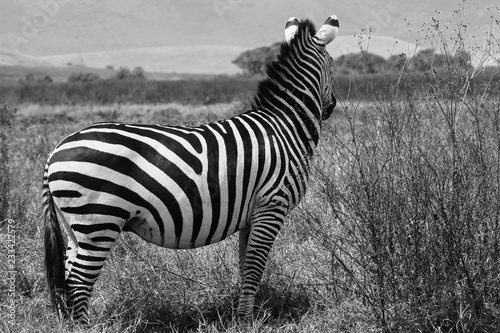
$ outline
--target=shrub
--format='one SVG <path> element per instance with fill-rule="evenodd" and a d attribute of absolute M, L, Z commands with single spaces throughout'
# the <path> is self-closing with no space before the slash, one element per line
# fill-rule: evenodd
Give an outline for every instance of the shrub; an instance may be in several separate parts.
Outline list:
<path fill-rule="evenodd" d="M 403 54 L 398 54 L 390 56 L 386 61 L 386 65 L 388 69 L 394 69 L 398 71 L 403 70 L 407 64 L 409 60 L 406 54 L 402 53 Z"/>
<path fill-rule="evenodd" d="M 77 73 L 72 73 L 68 78 L 68 82 L 72 83 L 85 82 L 93 82 L 99 80 L 99 76 L 97 74 L 93 73 L 84 73 L 81 72 Z"/>
<path fill-rule="evenodd" d="M 395 94 L 391 98 L 376 101 L 370 109 L 357 110 L 358 115 L 348 120 L 352 131 L 344 138 L 338 137 L 340 150 L 327 155 L 339 169 L 332 178 L 331 170 L 319 169 L 316 174 L 321 183 L 336 224 L 326 228 L 315 219 L 310 220 L 316 237 L 342 265 L 350 277 L 340 285 L 350 284 L 371 305 L 382 327 L 397 329 L 398 323 L 417 322 L 424 331 L 433 326 L 447 328 L 458 325 L 468 329 L 483 321 L 493 325 L 493 305 L 500 290 L 495 282 L 500 270 L 498 251 L 500 244 L 500 229 L 498 201 L 500 197 L 500 126 L 500 119 L 497 113 L 500 103 L 498 99 L 482 103 L 472 100 L 451 109 L 452 100 L 434 99 L 423 104 L 420 96 Z"/>
<path fill-rule="evenodd" d="M 383 57 L 370 53 L 359 52 L 361 53 L 352 53 L 340 56 L 336 61 L 339 67 L 351 69 L 363 72 L 367 74 L 372 74 L 384 68 L 386 63 L 386 61 Z"/>
<path fill-rule="evenodd" d="M 129 69 L 125 67 L 120 67 L 118 71 L 115 76 L 112 77 L 111 80 L 146 80 L 146 73 L 142 67 L 135 67 L 132 71 Z"/>
<path fill-rule="evenodd" d="M 477 71 L 471 67 L 469 54 L 459 34 L 449 52 L 443 52 L 439 61 L 422 61 L 427 67 L 420 76 L 423 85 L 416 81 L 402 82 L 403 75 L 410 75 L 404 68 L 400 76 L 392 75 L 374 89 L 365 90 L 372 95 L 369 106 L 360 106 L 358 101 L 345 102 L 331 139 L 335 144 L 326 148 L 313 174 L 318 181 L 325 206 L 319 211 L 305 210 L 311 236 L 329 255 L 324 257 L 323 265 L 332 267 L 332 273 L 325 272 L 325 278 L 331 285 L 333 294 L 342 298 L 354 293 L 371 307 L 380 327 L 389 332 L 428 332 L 432 331 L 461 332 L 496 332 L 500 330 L 499 294 L 500 258 L 500 121 L 500 97 L 489 83 L 471 90 Z M 447 43 L 446 35 L 438 32 L 433 35 L 438 43 Z"/>

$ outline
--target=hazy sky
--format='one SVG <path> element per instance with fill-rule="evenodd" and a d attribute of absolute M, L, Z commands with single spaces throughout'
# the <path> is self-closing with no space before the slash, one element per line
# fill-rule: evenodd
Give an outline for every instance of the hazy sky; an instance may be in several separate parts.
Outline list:
<path fill-rule="evenodd" d="M 411 0 L 384 0 L 378 1 L 366 0 L 324 1 L 284 0 L 272 1 L 212 0 L 54 0 L 0 0 L 0 50 L 24 53 L 38 56 L 45 55 L 144 47 L 203 44 L 232 45 L 250 48 L 267 45 L 283 39 L 283 25 L 290 16 L 309 17 L 319 26 L 331 13 L 339 17 L 342 34 L 354 35 L 364 29 L 376 34 L 412 40 L 424 24 L 424 30 L 430 27 L 431 17 L 440 17 L 442 24 L 452 19 L 452 11 L 460 6 L 461 1 Z M 490 13 L 488 8 L 498 6 L 498 0 L 479 0 L 474 3 L 469 1 L 465 5 L 469 13 L 466 21 L 475 31 L 468 34 L 466 38 L 482 40 L 478 28 L 488 29 Z M 500 13 L 497 7 L 493 12 L 499 20 Z"/>

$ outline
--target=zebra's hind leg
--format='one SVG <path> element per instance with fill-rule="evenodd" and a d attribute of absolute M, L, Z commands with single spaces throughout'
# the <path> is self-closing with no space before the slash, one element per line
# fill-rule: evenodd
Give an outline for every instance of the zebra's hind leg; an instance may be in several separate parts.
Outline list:
<path fill-rule="evenodd" d="M 119 238 L 120 228 L 119 224 L 109 223 L 103 224 L 95 224 L 90 226 L 74 227 L 77 241 L 76 255 L 68 268 L 66 281 L 67 295 L 67 305 L 70 312 L 75 323 L 87 325 L 89 321 L 88 310 L 88 305 L 92 289 L 100 273 L 109 252 L 115 242 Z M 67 258 L 69 264 L 71 258 Z"/>
<path fill-rule="evenodd" d="M 240 231 L 240 266 L 241 288 L 237 314 L 242 317 L 248 317 L 252 314 L 255 300 L 255 295 L 265 268 L 268 256 L 274 241 L 283 223 L 283 219 L 278 219 L 274 216 L 273 218 L 266 220 L 260 219 L 252 223 L 249 229 Z"/>

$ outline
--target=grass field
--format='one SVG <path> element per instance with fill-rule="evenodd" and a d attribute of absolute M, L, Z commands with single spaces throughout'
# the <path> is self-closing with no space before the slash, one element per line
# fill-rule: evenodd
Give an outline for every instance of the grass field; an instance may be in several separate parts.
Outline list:
<path fill-rule="evenodd" d="M 0 94 L 12 104 L 67 105 L 76 104 L 112 105 L 117 104 L 166 104 L 170 103 L 193 104 L 206 104 L 229 103 L 235 100 L 249 102 L 253 98 L 259 81 L 259 77 L 240 77 L 220 76 L 222 77 L 181 78 L 177 80 L 138 80 L 134 79 L 116 80 L 98 80 L 89 82 L 37 83 L 10 84 L 0 85 Z M 398 80 L 398 90 L 410 92 L 414 87 L 430 84 L 437 84 L 435 78 L 419 71 L 408 72 L 403 75 L 396 71 L 389 71 L 385 73 L 369 74 L 357 73 L 336 75 L 337 79 L 336 86 L 338 93 L 352 100 L 356 99 L 373 100 L 374 94 L 383 93 L 386 88 Z M 500 87 L 500 71 L 477 72 L 469 81 L 469 93 L 475 91 L 498 91 Z"/>
<path fill-rule="evenodd" d="M 6 98 L 0 108 L 0 233 L 2 278 L 0 282 L 0 332 L 425 332 L 500 332 L 500 95 L 497 81 L 486 78 L 477 85 L 478 71 L 450 62 L 441 73 L 431 69 L 415 78 L 404 71 L 363 81 L 363 90 L 355 87 L 364 78 L 339 76 L 335 86 L 338 105 L 332 117 L 323 125 L 321 143 L 313 162 L 309 188 L 305 199 L 289 217 L 274 246 L 258 293 L 254 318 L 248 321 L 239 321 L 234 312 L 238 297 L 237 240 L 234 236 L 220 243 L 195 250 L 172 251 L 147 244 L 134 235 L 124 233 L 111 252 L 94 289 L 90 307 L 91 327 L 83 328 L 59 322 L 50 306 L 43 266 L 43 226 L 40 220 L 41 184 L 44 163 L 50 151 L 63 137 L 89 124 L 103 120 L 196 125 L 238 114 L 248 108 L 257 82 L 246 78 L 217 78 L 212 81 L 146 82 L 102 82 L 91 84 L 39 85 L 2 90 Z"/>
<path fill-rule="evenodd" d="M 3 331 L 22 332 L 156 332 L 185 331 L 370 332 L 497 332 L 500 319 L 499 284 L 500 210 L 497 203 L 500 196 L 500 98 L 495 95 L 465 96 L 444 91 L 438 98 L 426 90 L 417 90 L 411 95 L 406 90 L 388 95 L 373 95 L 373 101 L 341 99 L 336 111 L 324 127 L 321 148 L 315 160 L 309 191 L 304 201 L 289 218 L 273 249 L 257 298 L 257 309 L 253 321 L 242 323 L 235 318 L 234 310 L 238 297 L 237 240 L 234 236 L 219 244 L 188 251 L 172 251 L 147 244 L 133 235 L 125 234 L 114 248 L 96 285 L 91 302 L 92 329 L 84 329 L 59 323 L 50 306 L 43 270 L 43 227 L 39 219 L 42 167 L 52 147 L 66 135 L 90 123 L 106 120 L 150 122 L 196 125 L 240 113 L 246 104 L 241 102 L 201 105 L 170 104 L 58 105 L 22 104 L 2 107 L 2 198 L 1 237 L 9 243 L 9 232 L 15 234 L 15 293 L 9 293 L 10 279 L 2 279 L 2 303 L 7 305 L 14 296 L 16 316 L 12 327 L 6 310 L 1 321 Z M 1 261 L 2 272 L 10 272 L 9 262 Z"/>
<path fill-rule="evenodd" d="M 121 332 L 126 331 L 154 331 L 187 330 L 216 331 L 229 329 L 244 330 L 248 325 L 236 322 L 233 309 L 238 297 L 237 242 L 235 237 L 219 244 L 192 251 L 171 251 L 146 244 L 133 235 L 124 235 L 112 253 L 95 289 L 92 301 L 93 331 Z M 194 124 L 225 118 L 241 111 L 241 103 L 188 106 L 178 104 L 156 105 L 84 106 L 61 105 L 53 107 L 30 104 L 19 105 L 9 121 L 3 119 L 6 138 L 8 163 L 3 163 L 8 181 L 1 194 L 9 199 L 7 213 L 1 218 L 13 219 L 16 239 L 16 276 L 15 281 L 16 317 L 13 331 L 19 332 L 80 331 L 80 329 L 59 325 L 49 303 L 43 270 L 43 227 L 39 220 L 40 185 L 44 161 L 53 146 L 63 137 L 87 124 L 107 120 Z M 361 315 L 370 317 L 368 309 L 356 298 L 340 300 L 329 297 L 329 268 L 325 270 L 322 262 L 314 257 L 327 255 L 311 238 L 304 220 L 304 213 L 299 211 L 290 218 L 275 247 L 258 298 L 259 310 L 255 321 L 248 324 L 255 332 L 268 328 L 288 330 L 324 330 L 335 322 L 339 327 L 360 326 L 353 331 L 365 332 L 370 326 L 375 330 L 375 322 L 357 322 L 356 317 Z M 353 315 L 331 316 L 332 311 L 339 307 L 350 309 L 358 302 L 359 309 Z M 4 220 L 1 225 L 2 237 L 8 235 L 9 220 Z M 8 290 L 7 280 L 2 280 L 2 290 Z M 9 327 L 8 318 L 3 317 L 4 328 Z M 9 271 L 6 262 L 2 262 L 2 271 Z M 310 195 L 312 201 L 319 194 L 313 190 Z M 2 116 L 9 117 L 5 105 Z M 2 303 L 9 299 L 2 293 Z M 318 323 L 318 315 L 324 317 Z"/>

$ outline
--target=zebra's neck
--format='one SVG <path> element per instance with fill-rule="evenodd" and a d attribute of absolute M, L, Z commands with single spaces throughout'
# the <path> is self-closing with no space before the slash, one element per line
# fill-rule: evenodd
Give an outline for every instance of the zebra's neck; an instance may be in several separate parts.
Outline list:
<path fill-rule="evenodd" d="M 277 60 L 268 66 L 267 73 L 267 78 L 260 82 L 257 95 L 255 99 L 254 108 L 270 113 L 273 117 L 279 117 L 293 129 L 295 140 L 300 141 L 305 149 L 305 154 L 311 156 L 319 141 L 320 121 L 323 107 L 322 102 L 321 84 L 324 58 L 314 41 L 315 28 L 311 23 L 305 22 L 291 43 L 283 42 Z"/>
<path fill-rule="evenodd" d="M 304 153 L 311 156 L 319 141 L 319 134 L 320 128 L 319 115 L 321 111 L 321 102 L 317 86 L 311 87 L 307 87 L 301 82 L 286 81 L 283 76 L 283 80 L 277 80 L 270 76 L 259 84 L 259 91 L 255 100 L 255 109 L 269 113 L 270 116 L 279 118 L 285 124 L 289 126 L 295 140 L 299 141 L 305 149 Z"/>
<path fill-rule="evenodd" d="M 312 155 L 319 141 L 319 122 L 314 116 L 310 109 L 304 106 L 304 104 L 311 104 L 307 102 L 308 98 L 301 96 L 295 92 L 280 88 L 280 92 L 274 96 L 274 100 L 268 100 L 268 96 L 257 95 L 259 102 L 256 107 L 259 111 L 267 113 L 271 117 L 278 118 L 283 125 L 290 134 L 293 140 L 303 147 L 303 154 Z M 271 94 L 272 89 L 268 90 Z"/>

